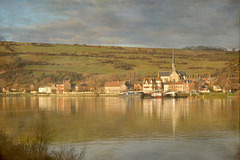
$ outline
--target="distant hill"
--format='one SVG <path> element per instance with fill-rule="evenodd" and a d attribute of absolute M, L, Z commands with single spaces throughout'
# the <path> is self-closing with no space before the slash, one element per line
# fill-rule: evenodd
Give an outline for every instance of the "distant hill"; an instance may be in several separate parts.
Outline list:
<path fill-rule="evenodd" d="M 58 44 L 34 43 L 6 42 L 0 42 L 0 87 L 8 85 L 9 86 L 28 86 L 34 83 L 44 84 L 48 82 L 55 82 L 62 81 L 66 76 L 70 77 L 72 81 L 80 81 L 89 78 L 92 76 L 107 76 L 107 80 L 129 78 L 134 74 L 136 80 L 140 80 L 144 76 L 156 76 L 158 71 L 166 71 L 171 70 L 172 49 L 154 48 L 142 48 L 126 47 L 104 46 L 76 45 Z M 235 72 L 232 67 L 238 63 L 239 52 L 219 50 L 203 50 L 181 49 L 175 49 L 176 67 L 179 70 L 185 70 L 188 75 L 206 75 L 210 72 L 212 74 L 218 74 L 224 72 L 234 76 Z"/>
<path fill-rule="evenodd" d="M 220 51 L 227 51 L 227 49 L 222 47 L 216 46 L 189 46 L 182 49 L 196 50 L 205 50 Z"/>

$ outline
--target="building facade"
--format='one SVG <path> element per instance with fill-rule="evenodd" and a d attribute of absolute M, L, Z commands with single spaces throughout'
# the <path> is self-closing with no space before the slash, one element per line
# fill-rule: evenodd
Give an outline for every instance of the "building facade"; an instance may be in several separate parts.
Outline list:
<path fill-rule="evenodd" d="M 175 59 L 174 52 L 173 50 L 172 63 L 172 71 L 159 71 L 158 75 L 159 79 L 160 77 L 163 83 L 171 81 L 174 82 L 178 82 L 182 80 L 186 80 L 187 76 L 185 72 L 186 71 L 177 71 L 175 65 Z"/>
<path fill-rule="evenodd" d="M 189 92 L 190 90 L 190 85 L 188 83 L 180 82 L 167 82 L 169 83 L 165 83 L 164 86 L 164 91 L 168 91 L 173 92 L 171 91 L 178 92 Z"/>
<path fill-rule="evenodd" d="M 127 85 L 126 87 L 125 82 L 121 81 L 115 81 L 113 82 L 106 82 L 104 85 L 104 92 L 107 93 L 114 93 L 114 94 L 123 92 L 127 90 Z"/>
<path fill-rule="evenodd" d="M 71 91 L 71 84 L 70 80 L 64 80 L 63 83 L 60 83 L 56 84 L 57 92 L 58 93 L 62 93 L 64 91 Z"/>
<path fill-rule="evenodd" d="M 143 91 L 145 92 L 149 92 L 158 91 L 162 90 L 162 82 L 160 78 L 158 77 L 156 78 L 144 78 L 143 83 Z"/>

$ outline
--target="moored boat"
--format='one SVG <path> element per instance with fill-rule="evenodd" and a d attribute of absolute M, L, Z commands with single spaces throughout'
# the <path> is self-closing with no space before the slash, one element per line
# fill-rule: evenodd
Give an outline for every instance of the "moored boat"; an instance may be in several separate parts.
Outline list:
<path fill-rule="evenodd" d="M 154 98 L 162 98 L 163 94 L 164 93 L 159 92 L 155 92 L 151 94 L 151 97 Z"/>
<path fill-rule="evenodd" d="M 179 92 L 165 92 L 163 96 L 166 97 L 177 98 L 179 94 L 177 93 Z"/>
<path fill-rule="evenodd" d="M 129 92 L 123 92 L 118 95 L 121 96 L 128 96 L 126 97 L 131 96 L 135 96 L 133 97 L 138 96 L 140 96 L 140 93 L 132 91 L 127 91 Z"/>
<path fill-rule="evenodd" d="M 141 92 L 141 98 L 186 98 L 189 97 L 185 94 L 181 94 L 178 92 Z"/>
<path fill-rule="evenodd" d="M 141 98 L 152 98 L 152 96 L 153 92 L 142 92 Z"/>

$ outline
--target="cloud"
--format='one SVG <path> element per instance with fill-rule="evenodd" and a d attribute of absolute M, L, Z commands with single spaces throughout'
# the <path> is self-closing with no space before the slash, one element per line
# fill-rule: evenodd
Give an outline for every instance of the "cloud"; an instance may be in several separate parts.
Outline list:
<path fill-rule="evenodd" d="M 233 47 L 238 48 L 239 40 L 239 10 L 238 6 L 239 2 L 236 0 L 214 0 L 210 1 L 206 0 L 185 0 L 181 1 L 177 0 L 118 0 L 114 1 L 110 0 L 67 0 L 50 0 L 34 1 L 26 0 L 22 2 L 11 0 L 11 2 L 5 2 L 2 7 L 0 6 L 0 29 L 0 33 L 5 33 L 4 36 L 14 41 L 25 41 L 63 43 L 80 43 L 95 44 L 132 45 L 154 47 L 170 47 L 174 46 L 179 48 L 191 45 L 208 45 L 221 46 L 231 48 Z M 25 5 L 17 7 L 14 2 Z M 10 11 L 2 8 L 10 6 Z M 4 18 L 7 14 L 9 18 Z"/>
<path fill-rule="evenodd" d="M 5 39 L 5 37 L 1 35 L 0 36 L 0 41 L 4 41 Z"/>

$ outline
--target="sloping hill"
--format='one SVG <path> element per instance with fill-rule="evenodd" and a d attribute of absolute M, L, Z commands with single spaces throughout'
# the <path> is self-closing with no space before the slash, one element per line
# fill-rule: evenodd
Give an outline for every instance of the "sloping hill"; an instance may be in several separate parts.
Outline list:
<path fill-rule="evenodd" d="M 126 74 L 131 73 L 138 74 L 139 81 L 141 76 L 156 76 L 158 71 L 170 70 L 171 68 L 172 49 L 148 48 L 136 48 L 124 47 L 102 46 L 73 45 L 59 44 L 29 43 L 4 42 L 0 42 L 0 80 L 3 85 L 20 85 L 24 84 L 28 85 L 36 81 L 44 83 L 61 81 L 65 76 L 69 76 L 74 81 L 78 81 L 83 79 L 92 75 L 107 75 L 109 79 L 113 75 L 118 75 L 118 77 L 123 78 Z M 217 74 L 227 70 L 229 64 L 234 64 L 239 55 L 238 52 L 222 51 L 211 51 L 189 50 L 175 49 L 176 67 L 179 70 L 185 70 L 188 75 L 206 75 L 210 72 L 212 74 Z"/>

